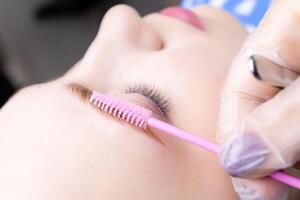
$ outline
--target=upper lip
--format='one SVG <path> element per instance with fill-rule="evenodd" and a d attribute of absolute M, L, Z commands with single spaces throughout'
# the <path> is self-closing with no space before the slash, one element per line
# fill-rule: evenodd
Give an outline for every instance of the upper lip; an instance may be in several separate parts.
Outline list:
<path fill-rule="evenodd" d="M 200 19 L 199 18 L 196 14 L 189 10 L 178 7 L 169 7 L 160 11 L 159 13 L 163 15 L 175 18 L 188 23 L 194 26 L 199 29 L 204 30 L 204 26 Z"/>

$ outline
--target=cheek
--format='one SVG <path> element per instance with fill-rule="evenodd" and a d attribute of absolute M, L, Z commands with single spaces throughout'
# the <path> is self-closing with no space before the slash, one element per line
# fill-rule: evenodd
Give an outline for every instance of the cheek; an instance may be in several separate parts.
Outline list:
<path fill-rule="evenodd" d="M 172 168 L 176 163 L 176 157 L 165 148 L 153 141 L 142 133 L 130 127 L 101 115 L 95 114 L 95 116 L 86 119 L 87 123 L 85 124 L 82 119 L 73 119 L 69 117 L 70 121 L 75 126 L 70 126 L 70 129 L 63 128 L 61 132 L 65 136 L 59 136 L 50 141 L 54 143 L 56 156 L 52 156 L 54 159 L 43 166 L 44 169 L 51 171 L 53 182 L 59 181 L 66 186 L 70 185 L 74 188 L 80 188 L 82 194 L 87 193 L 91 195 L 105 197 L 109 199 L 126 199 L 135 198 L 143 195 L 145 199 L 165 199 L 175 197 L 176 174 Z M 54 173 L 53 169 L 53 165 L 56 169 Z M 62 123 L 61 128 L 66 126 Z"/>
<path fill-rule="evenodd" d="M 137 197 L 138 196 L 143 195 L 149 199 L 156 199 L 165 195 L 170 196 L 167 192 L 162 192 L 168 190 L 175 191 L 171 187 L 174 177 L 173 173 L 169 170 L 175 161 L 165 148 L 150 139 L 142 133 L 131 128 L 117 123 L 113 123 L 107 119 L 98 120 L 101 123 L 100 128 L 96 128 L 93 133 L 88 134 L 86 142 L 82 144 L 86 148 L 84 152 L 85 156 L 81 157 L 79 163 L 90 163 L 87 165 L 93 165 L 92 173 L 94 173 L 94 177 L 91 181 L 101 186 L 96 191 L 102 195 L 112 195 L 116 198 L 121 198 L 125 196 Z M 91 172 L 91 168 L 87 171 Z"/>
<path fill-rule="evenodd" d="M 5 135 L 1 134 L 1 161 L 0 170 L 6 174 L 0 173 L 0 186 L 7 192 L 0 194 L 0 197 L 15 195 L 17 200 L 27 197 L 31 199 L 37 196 L 47 196 L 53 199 L 84 199 L 88 196 L 97 199 L 99 195 L 104 199 L 130 199 L 139 197 L 143 195 L 146 199 L 174 199 L 174 174 L 171 168 L 175 161 L 165 148 L 150 139 L 142 133 L 108 118 L 93 111 L 73 110 L 66 112 L 58 112 L 59 107 L 51 106 L 52 110 L 47 110 L 47 115 L 42 115 L 43 107 L 29 110 L 32 116 L 40 116 L 30 120 L 27 115 L 28 110 L 23 111 L 23 115 L 2 117 L 18 120 L 18 125 L 9 124 L 5 127 L 1 125 L 1 133 L 5 130 Z M 13 194 L 12 190 L 20 191 Z M 64 111 L 69 109 L 65 107 Z"/>
<path fill-rule="evenodd" d="M 217 188 L 223 187 L 225 183 L 218 179 L 212 179 L 218 175 L 219 169 L 211 169 L 215 164 L 215 160 L 210 160 L 202 154 L 192 153 L 191 146 L 186 146 L 173 138 L 165 138 L 168 142 L 165 148 L 139 131 L 87 109 L 69 110 L 65 107 L 68 112 L 58 112 L 58 107 L 52 106 L 53 109 L 47 111 L 47 116 L 41 115 L 42 107 L 30 111 L 32 115 L 37 116 L 34 120 L 36 126 L 32 126 L 33 122 L 25 119 L 27 116 L 18 115 L 18 119 L 25 122 L 16 126 L 9 126 L 0 146 L 5 147 L 5 151 L 1 151 L 1 160 L 0 171 L 6 171 L 5 175 L 0 173 L 0 185 L 6 192 L 0 194 L 0 198 L 13 194 L 18 199 L 33 199 L 38 196 L 47 196 L 52 199 L 84 199 L 88 196 L 96 199 L 100 196 L 104 199 L 134 199 L 138 198 L 151 199 L 193 199 L 195 194 L 203 197 L 210 196 L 209 192 L 217 182 Z M 198 152 L 199 148 L 194 150 Z M 19 191 L 18 193 L 12 191 Z"/>

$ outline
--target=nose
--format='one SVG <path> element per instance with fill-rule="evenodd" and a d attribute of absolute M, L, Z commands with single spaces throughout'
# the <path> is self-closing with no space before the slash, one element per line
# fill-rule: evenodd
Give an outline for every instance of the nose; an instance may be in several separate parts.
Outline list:
<path fill-rule="evenodd" d="M 106 40 L 107 39 L 112 42 L 120 46 L 125 45 L 135 48 L 146 50 L 159 50 L 163 47 L 163 43 L 157 31 L 153 27 L 140 17 L 137 11 L 130 7 L 125 5 L 120 5 L 112 7 L 107 13 L 102 21 L 101 28 L 99 33 L 99 37 Z"/>

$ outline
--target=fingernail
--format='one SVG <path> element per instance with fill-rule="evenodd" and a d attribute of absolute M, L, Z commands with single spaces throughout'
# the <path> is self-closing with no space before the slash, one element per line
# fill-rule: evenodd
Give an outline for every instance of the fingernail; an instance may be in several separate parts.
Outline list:
<path fill-rule="evenodd" d="M 260 81 L 263 82 L 268 85 L 281 88 L 287 87 L 289 85 L 296 79 L 298 78 L 299 74 L 285 67 L 283 67 L 276 63 L 268 59 L 258 55 L 251 55 L 248 61 L 248 66 L 250 71 L 255 78 Z"/>
<path fill-rule="evenodd" d="M 232 137 L 224 146 L 220 155 L 221 164 L 222 164 L 224 168 L 231 176 L 238 177 L 246 175 L 252 172 L 266 160 L 269 151 L 267 147 L 259 137 L 254 134 L 250 133 L 244 134 Z"/>

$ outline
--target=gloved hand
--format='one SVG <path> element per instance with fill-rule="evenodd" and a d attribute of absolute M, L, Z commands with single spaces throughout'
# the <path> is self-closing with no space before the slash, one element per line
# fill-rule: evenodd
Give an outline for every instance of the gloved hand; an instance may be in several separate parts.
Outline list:
<path fill-rule="evenodd" d="M 219 128 L 216 140 L 222 144 L 222 150 L 220 155 L 220 159 L 223 166 L 233 178 L 232 179 L 235 189 L 239 193 L 241 200 L 282 200 L 287 199 L 288 191 L 284 185 L 270 178 L 252 179 L 265 176 L 278 169 L 286 168 L 292 165 L 300 159 L 300 80 L 299 78 L 290 85 L 282 90 L 259 81 L 251 74 L 247 66 L 248 59 L 252 55 L 258 55 L 268 59 L 286 69 L 300 74 L 300 0 L 274 0 L 271 7 L 257 29 L 246 40 L 240 52 L 234 59 L 227 79 L 221 95 L 221 106 L 219 118 Z M 236 178 L 238 177 L 247 177 L 246 179 Z"/>

